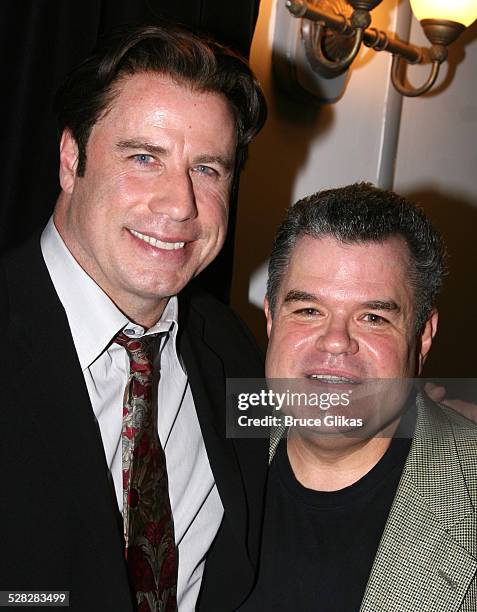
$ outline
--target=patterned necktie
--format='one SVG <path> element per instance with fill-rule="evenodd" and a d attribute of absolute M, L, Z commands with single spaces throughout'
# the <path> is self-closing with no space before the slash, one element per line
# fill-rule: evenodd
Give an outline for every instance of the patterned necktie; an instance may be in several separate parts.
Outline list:
<path fill-rule="evenodd" d="M 169 495 L 165 455 L 158 437 L 157 422 L 152 400 L 152 390 L 153 370 L 151 354 L 157 336 L 146 336 L 140 339 L 131 339 L 121 332 L 114 341 L 126 349 L 130 362 L 130 374 L 124 397 L 122 439 L 123 485 L 124 504 L 123 508 L 125 551 L 131 584 L 136 594 L 139 612 L 172 612 L 176 610 L 177 558 L 174 535 L 174 528 Z"/>

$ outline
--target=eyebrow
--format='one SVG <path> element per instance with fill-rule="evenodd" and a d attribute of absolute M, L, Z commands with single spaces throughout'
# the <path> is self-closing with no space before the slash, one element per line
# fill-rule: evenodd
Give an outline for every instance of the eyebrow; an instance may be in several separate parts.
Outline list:
<path fill-rule="evenodd" d="M 397 303 L 392 300 L 386 301 L 376 300 L 365 302 L 362 306 L 371 310 L 382 310 L 400 312 L 401 309 Z"/>
<path fill-rule="evenodd" d="M 291 303 L 300 301 L 310 301 L 314 302 L 318 301 L 316 296 L 307 292 L 302 291 L 298 290 L 290 290 L 286 295 L 284 299 L 284 303 Z"/>
<path fill-rule="evenodd" d="M 136 150 L 140 149 L 152 154 L 161 155 L 168 155 L 169 153 L 167 149 L 159 145 L 155 145 L 146 141 L 132 139 L 118 141 L 116 147 L 121 150 Z M 226 157 L 218 155 L 212 155 L 204 154 L 194 159 L 194 164 L 204 164 L 215 163 L 223 167 L 227 171 L 232 171 L 234 164 L 234 158 Z"/>
<path fill-rule="evenodd" d="M 368 309 L 377 311 L 381 310 L 399 313 L 401 310 L 400 306 L 393 300 L 372 300 L 364 302 L 361 306 Z M 286 295 L 284 299 L 284 303 L 303 302 L 319 302 L 318 297 L 315 295 L 304 291 L 296 290 L 290 290 Z"/>
<path fill-rule="evenodd" d="M 168 151 L 164 147 L 150 143 L 146 141 L 132 139 L 130 140 L 125 140 L 119 141 L 116 145 L 117 148 L 121 150 L 136 149 L 134 150 L 141 149 L 152 154 L 156 154 L 167 155 Z"/>

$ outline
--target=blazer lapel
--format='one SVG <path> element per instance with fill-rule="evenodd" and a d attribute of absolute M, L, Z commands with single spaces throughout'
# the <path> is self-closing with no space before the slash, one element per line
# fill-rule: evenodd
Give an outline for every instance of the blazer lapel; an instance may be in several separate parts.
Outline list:
<path fill-rule="evenodd" d="M 477 571 L 475 510 L 462 469 L 462 452 L 457 444 L 451 424 L 436 406 L 418 396 L 418 418 L 413 442 L 373 566 L 360 612 L 398 612 L 444 610 L 448 612 L 459 610 L 469 586 Z"/>
<path fill-rule="evenodd" d="M 196 409 L 212 470 L 224 508 L 226 518 L 233 524 L 233 530 L 237 537 L 237 543 L 246 542 L 246 533 L 247 517 L 245 499 L 240 471 L 232 440 L 226 440 L 225 390 L 225 376 L 224 365 L 220 356 L 208 342 L 206 324 L 202 315 L 181 301 L 179 310 L 182 321 L 179 326 L 180 339 L 179 348 L 187 370 Z"/>

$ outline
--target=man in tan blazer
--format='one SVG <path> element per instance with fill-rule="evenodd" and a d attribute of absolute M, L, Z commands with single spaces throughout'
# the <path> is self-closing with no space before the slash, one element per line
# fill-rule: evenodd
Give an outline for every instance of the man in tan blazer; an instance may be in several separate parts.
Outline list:
<path fill-rule="evenodd" d="M 477 464 L 476 425 L 424 397 L 417 383 L 437 329 L 438 314 L 434 304 L 444 273 L 444 245 L 420 209 L 398 195 L 362 184 L 320 192 L 293 205 L 279 230 L 271 256 L 265 305 L 269 343 L 266 370 L 270 390 L 283 389 L 284 381 L 303 392 L 300 405 L 290 401 L 281 416 L 284 425 L 272 433 L 271 462 L 259 579 L 245 610 L 263 610 L 343 612 L 469 612 L 477 610 Z M 309 402 L 312 395 L 327 402 Z"/>

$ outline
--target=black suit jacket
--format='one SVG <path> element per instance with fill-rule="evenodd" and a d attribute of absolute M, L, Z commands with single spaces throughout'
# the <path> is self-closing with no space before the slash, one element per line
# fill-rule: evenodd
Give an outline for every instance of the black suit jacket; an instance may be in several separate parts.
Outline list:
<path fill-rule="evenodd" d="M 2 345 L 0 360 L 0 590 L 69 590 L 71 610 L 128 612 L 133 610 L 123 553 L 121 522 L 100 436 L 74 346 L 65 312 L 57 296 L 42 257 L 38 237 L 4 258 L 0 270 L 0 318 Z M 179 349 L 188 372 L 197 412 L 212 469 L 225 510 L 225 515 L 208 556 L 199 602 L 200 610 L 224 612 L 238 607 L 252 587 L 258 551 L 267 458 L 266 442 L 261 440 L 225 440 L 225 377 L 255 377 L 263 375 L 261 358 L 246 330 L 227 308 L 206 294 L 190 289 L 180 296 Z"/>

